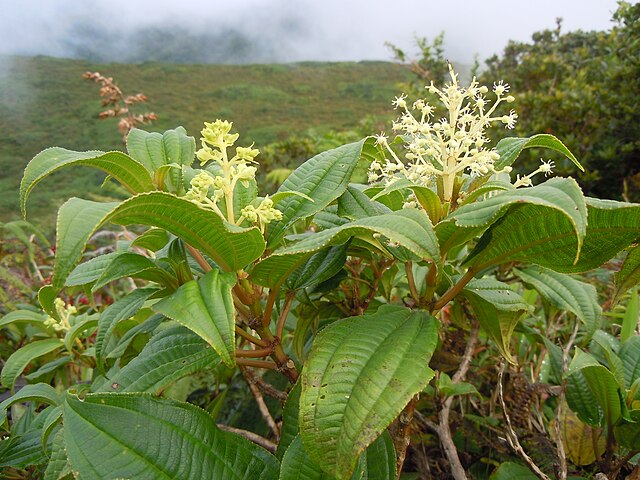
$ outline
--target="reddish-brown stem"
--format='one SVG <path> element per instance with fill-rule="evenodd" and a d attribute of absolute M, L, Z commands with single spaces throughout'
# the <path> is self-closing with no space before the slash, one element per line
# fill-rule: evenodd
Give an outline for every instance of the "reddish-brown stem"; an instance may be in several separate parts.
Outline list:
<path fill-rule="evenodd" d="M 240 301 L 242 303 L 245 305 L 250 306 L 254 303 L 255 303 L 252 298 L 250 298 L 249 294 L 238 284 L 236 284 L 233 288 L 233 292 L 237 297 Z"/>
<path fill-rule="evenodd" d="M 235 333 L 239 335 L 251 343 L 263 347 L 267 347 L 269 343 L 256 337 L 247 332 L 243 329 L 240 327 L 236 325 L 235 328 Z"/>
<path fill-rule="evenodd" d="M 204 271 L 205 273 L 211 271 L 212 268 L 201 253 L 195 248 L 187 243 L 186 247 L 192 256 Z"/>
<path fill-rule="evenodd" d="M 412 263 L 409 261 L 405 263 L 405 270 L 409 287 L 410 293 L 414 301 L 415 301 L 417 305 L 420 301 L 419 294 L 416 287 L 415 280 L 413 273 L 412 267 Z"/>
<path fill-rule="evenodd" d="M 242 357 L 247 358 L 261 358 L 269 356 L 273 353 L 273 347 L 265 347 L 267 348 L 255 349 L 256 350 L 250 349 L 240 349 L 235 351 L 235 356 L 238 358 Z"/>
<path fill-rule="evenodd" d="M 247 366 L 266 369 L 276 370 L 278 366 L 274 363 L 269 361 L 249 359 L 245 358 L 237 358 L 236 363 L 241 366 Z"/>
<path fill-rule="evenodd" d="M 236 433 L 261 446 L 272 453 L 275 453 L 277 448 L 277 444 L 253 432 L 237 428 L 222 424 L 217 424 L 218 428 L 225 431 Z"/>
<path fill-rule="evenodd" d="M 462 290 L 474 277 L 477 272 L 473 269 L 469 269 L 461 279 L 454 285 L 447 290 L 442 296 L 433 306 L 432 311 L 441 309 L 449 303 L 455 296 L 459 294 Z"/>
<path fill-rule="evenodd" d="M 241 370 L 246 381 L 254 397 L 258 406 L 260 412 L 263 418 L 273 433 L 276 439 L 279 439 L 280 435 L 280 431 L 269 410 L 265 402 L 261 392 L 257 386 L 252 382 L 250 377 L 246 374 L 246 369 L 241 369 Z"/>
<path fill-rule="evenodd" d="M 289 312 L 295 297 L 295 291 L 288 291 L 286 294 L 284 305 L 277 323 L 276 332 L 276 338 L 282 339 L 287 316 Z"/>
<path fill-rule="evenodd" d="M 270 323 L 273 310 L 277 297 L 278 293 L 278 289 L 270 289 L 262 320 L 263 325 L 268 328 Z"/>
<path fill-rule="evenodd" d="M 282 403 L 288 398 L 288 395 L 284 392 L 277 389 L 272 385 L 264 381 L 262 377 L 254 375 L 254 374 L 250 369 L 242 367 L 241 369 L 247 380 L 257 385 L 263 393 L 269 396 L 278 400 Z"/>
<path fill-rule="evenodd" d="M 401 473 L 410 441 L 411 425 L 419 395 L 415 395 L 404 409 L 400 415 L 398 433 L 394 443 L 397 451 L 396 470 L 398 480 L 400 477 Z"/>

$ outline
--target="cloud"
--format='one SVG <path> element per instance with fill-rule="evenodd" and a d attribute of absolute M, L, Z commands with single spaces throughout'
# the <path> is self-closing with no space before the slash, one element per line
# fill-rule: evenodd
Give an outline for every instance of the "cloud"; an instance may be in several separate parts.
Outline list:
<path fill-rule="evenodd" d="M 391 2 L 375 2 L 368 0 L 262 0 L 210 1 L 182 0 L 178 2 L 142 0 L 27 0 L 17 3 L 6 0 L 0 24 L 0 53 L 27 55 L 39 54 L 106 61 L 140 62 L 149 59 L 171 61 L 229 63 L 287 62 L 309 60 L 335 61 L 372 59 L 389 60 L 391 56 L 384 43 L 388 41 L 409 50 L 415 35 L 432 38 L 444 30 L 448 58 L 470 64 L 476 53 L 482 59 L 501 51 L 508 39 L 526 41 L 534 31 L 554 27 L 556 17 L 563 17 L 565 29 L 607 29 L 616 0 L 537 0 L 498 0 L 445 2 L 430 0 L 395 0 Z"/>

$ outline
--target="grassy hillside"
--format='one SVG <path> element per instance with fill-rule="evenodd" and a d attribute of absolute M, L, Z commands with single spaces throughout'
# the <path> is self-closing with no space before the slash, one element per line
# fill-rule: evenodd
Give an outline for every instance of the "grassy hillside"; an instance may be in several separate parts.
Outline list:
<path fill-rule="evenodd" d="M 81 74 L 89 69 L 114 77 L 125 93 L 144 92 L 149 98 L 148 108 L 160 116 L 149 129 L 159 131 L 181 125 L 197 137 L 203 121 L 223 118 L 233 121 L 245 142 L 253 141 L 260 146 L 309 129 L 347 129 L 354 126 L 366 115 L 391 116 L 390 101 L 397 92 L 397 84 L 407 79 L 408 72 L 396 64 L 380 62 L 340 63 L 318 63 L 234 66 L 228 65 L 102 64 L 45 57 L 0 57 L 0 220 L 18 218 L 18 187 L 23 167 L 37 153 L 50 145 L 79 150 L 99 149 L 106 150 L 123 148 L 114 119 L 100 120 L 96 117 L 101 110 L 97 84 L 82 79 Z M 29 202 L 30 218 L 38 223 L 51 224 L 53 211 L 67 198 L 74 195 L 88 198 L 106 193 L 98 188 L 103 176 L 93 170 L 74 169 L 61 172 L 42 183 L 34 192 Z"/>

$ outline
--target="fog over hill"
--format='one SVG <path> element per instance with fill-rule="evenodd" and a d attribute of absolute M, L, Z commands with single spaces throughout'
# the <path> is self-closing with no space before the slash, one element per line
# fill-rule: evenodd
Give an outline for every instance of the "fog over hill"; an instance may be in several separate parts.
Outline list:
<path fill-rule="evenodd" d="M 372 2 L 368 0 L 210 0 L 182 0 L 178 2 L 158 0 L 31 0 L 22 2 L 0 0 L 0 54 L 19 55 L 44 55 L 108 62 L 162 61 L 180 63 L 260 63 L 313 61 L 390 60 L 391 54 L 384 44 L 387 40 L 405 49 L 412 49 L 414 36 L 434 37 L 444 30 L 447 57 L 463 63 L 472 63 L 475 54 L 482 60 L 502 50 L 509 39 L 527 41 L 534 31 L 555 27 L 555 17 L 563 17 L 565 30 L 610 28 L 611 13 L 616 7 L 616 0 L 540 0 L 533 2 L 526 0 L 460 0 L 454 4 L 429 0 L 396 0 L 392 2 Z"/>

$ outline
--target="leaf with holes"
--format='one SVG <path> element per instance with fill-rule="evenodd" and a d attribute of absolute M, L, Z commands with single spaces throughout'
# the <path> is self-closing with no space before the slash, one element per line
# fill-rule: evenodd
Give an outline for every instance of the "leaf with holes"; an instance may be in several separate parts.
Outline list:
<path fill-rule="evenodd" d="M 435 373 L 427 366 L 437 343 L 438 320 L 424 312 L 386 305 L 380 307 L 376 313 L 343 319 L 328 326 L 318 334 L 303 370 L 301 380 L 302 389 L 300 403 L 300 435 L 308 456 L 325 471 L 341 479 L 349 478 L 356 465 L 357 458 L 382 432 L 402 410 L 414 395 L 426 386 Z"/>

